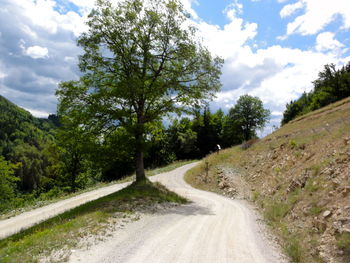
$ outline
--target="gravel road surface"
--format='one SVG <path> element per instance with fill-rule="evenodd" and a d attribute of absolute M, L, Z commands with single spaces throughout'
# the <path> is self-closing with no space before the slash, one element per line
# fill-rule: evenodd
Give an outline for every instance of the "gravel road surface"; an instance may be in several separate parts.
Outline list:
<path fill-rule="evenodd" d="M 216 194 L 195 189 L 184 182 L 183 177 L 184 173 L 196 164 L 189 164 L 167 173 L 152 177 L 152 181 L 159 181 L 170 189 L 191 200 L 191 204 L 174 207 L 154 215 L 147 215 L 138 221 L 129 224 L 123 229 L 113 234 L 111 238 L 94 245 L 87 250 L 78 250 L 73 252 L 70 258 L 71 263 L 81 262 L 88 263 L 119 263 L 187 263 L 191 262 L 202 263 L 222 263 L 226 262 L 245 263 L 279 263 L 288 262 L 274 243 L 267 237 L 262 224 L 258 222 L 256 213 L 247 202 L 240 200 L 232 200 Z"/>

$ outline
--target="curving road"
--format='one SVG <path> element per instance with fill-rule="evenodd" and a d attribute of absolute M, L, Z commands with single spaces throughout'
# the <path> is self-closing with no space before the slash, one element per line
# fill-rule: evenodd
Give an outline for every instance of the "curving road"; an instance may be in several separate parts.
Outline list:
<path fill-rule="evenodd" d="M 267 239 L 262 227 L 258 224 L 255 213 L 246 202 L 238 200 L 232 200 L 216 194 L 195 189 L 184 182 L 183 174 L 197 163 L 193 163 L 179 168 L 170 172 L 155 176 L 151 180 L 160 182 L 172 190 L 192 200 L 192 204 L 174 207 L 161 213 L 147 216 L 136 222 L 130 224 L 124 229 L 117 232 L 112 238 L 91 247 L 86 251 L 76 251 L 71 255 L 70 262 L 96 262 L 115 263 L 119 262 L 128 263 L 180 263 L 184 262 L 203 263 L 222 263 L 226 262 L 247 263 L 280 263 L 287 262 L 276 247 Z"/>

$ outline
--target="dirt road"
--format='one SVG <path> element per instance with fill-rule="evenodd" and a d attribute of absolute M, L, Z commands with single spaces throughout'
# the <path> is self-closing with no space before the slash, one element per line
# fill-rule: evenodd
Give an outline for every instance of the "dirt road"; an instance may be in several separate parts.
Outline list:
<path fill-rule="evenodd" d="M 287 262 L 276 247 L 267 239 L 262 226 L 257 223 L 257 218 L 255 213 L 246 202 L 239 200 L 231 200 L 219 195 L 194 189 L 183 181 L 183 174 L 196 164 L 189 164 L 171 172 L 153 177 L 152 180 L 158 181 L 165 185 L 172 190 L 188 198 L 193 202 L 187 205 L 175 207 L 155 215 L 149 215 L 136 222 L 130 224 L 124 229 L 114 233 L 112 237 L 91 247 L 87 250 L 74 251 L 70 258 L 70 262 L 99 262 L 148 263 L 186 263 L 192 262 L 205 263 L 222 263 L 226 262 L 247 263 L 280 263 Z"/>

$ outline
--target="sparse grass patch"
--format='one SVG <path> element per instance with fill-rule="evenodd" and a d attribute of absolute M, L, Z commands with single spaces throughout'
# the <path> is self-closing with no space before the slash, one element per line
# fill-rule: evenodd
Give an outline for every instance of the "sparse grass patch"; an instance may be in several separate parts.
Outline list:
<path fill-rule="evenodd" d="M 305 255 L 305 250 L 304 252 L 301 243 L 302 238 L 299 234 L 295 233 L 291 233 L 291 232 L 287 226 L 283 223 L 277 223 L 273 225 L 273 226 L 279 229 L 283 239 L 284 240 L 283 245 L 284 250 L 291 260 L 294 263 L 307 262 L 303 260 L 303 255 Z"/>
<path fill-rule="evenodd" d="M 306 144 L 301 142 L 296 141 L 298 140 L 292 139 L 289 142 L 289 147 L 290 145 L 291 149 L 298 150 L 304 150 L 306 148 Z"/>
<path fill-rule="evenodd" d="M 317 176 L 317 174 L 318 176 L 321 170 L 321 166 L 319 165 L 314 165 L 311 167 L 312 175 L 313 177 Z"/>
<path fill-rule="evenodd" d="M 346 232 L 343 232 L 337 236 L 337 241 L 336 243 L 337 247 L 341 249 L 346 255 L 350 260 L 350 233 Z"/>
<path fill-rule="evenodd" d="M 320 214 L 323 210 L 323 208 L 318 206 L 316 205 L 318 204 L 313 203 L 309 211 L 309 214 L 313 216 L 316 216 Z"/>
<path fill-rule="evenodd" d="M 285 217 L 292 207 L 291 205 L 283 202 L 279 202 L 269 203 L 265 202 L 264 207 L 265 208 L 264 213 L 265 217 L 270 221 L 274 222 L 278 222 L 284 217 Z"/>
<path fill-rule="evenodd" d="M 292 236 L 288 238 L 288 241 L 285 247 L 285 250 L 286 252 L 294 262 L 299 263 L 297 262 L 301 262 L 302 256 L 302 251 L 299 239 L 295 236 Z"/>
<path fill-rule="evenodd" d="M 259 199 L 260 195 L 260 193 L 256 191 L 254 191 L 252 195 L 252 201 L 255 202 Z"/>

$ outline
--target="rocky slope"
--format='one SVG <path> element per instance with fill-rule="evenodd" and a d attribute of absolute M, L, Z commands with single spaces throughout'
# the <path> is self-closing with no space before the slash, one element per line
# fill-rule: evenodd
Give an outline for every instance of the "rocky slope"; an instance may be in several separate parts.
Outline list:
<path fill-rule="evenodd" d="M 226 194 L 233 195 L 237 192 L 238 185 L 243 185 L 235 177 L 243 178 L 249 191 L 245 191 L 245 196 L 258 204 L 267 221 L 280 238 L 280 240 L 293 262 L 350 262 L 350 97 L 324 108 L 301 117 L 289 123 L 270 135 L 255 143 L 246 150 L 241 149 L 247 147 L 235 147 L 210 156 L 206 160 L 209 165 L 209 173 L 206 177 L 205 164 L 191 172 L 195 179 L 191 182 L 202 188 L 221 192 Z"/>

